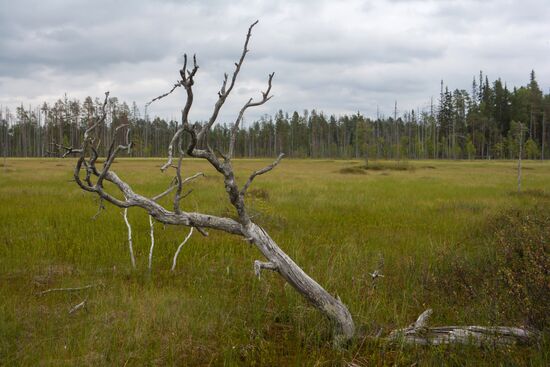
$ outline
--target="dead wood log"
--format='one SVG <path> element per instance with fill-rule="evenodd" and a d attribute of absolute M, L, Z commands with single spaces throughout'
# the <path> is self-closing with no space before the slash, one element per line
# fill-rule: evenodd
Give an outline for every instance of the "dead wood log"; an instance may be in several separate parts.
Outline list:
<path fill-rule="evenodd" d="M 537 333 L 524 328 L 503 326 L 451 326 L 427 327 L 428 320 L 432 313 L 432 309 L 428 309 L 421 314 L 415 322 L 406 328 L 399 329 L 392 331 L 387 339 L 390 341 L 402 342 L 406 344 L 427 345 L 456 344 L 464 344 L 480 346 L 487 345 L 494 345 L 498 346 L 516 344 L 528 344 L 536 338 Z"/>

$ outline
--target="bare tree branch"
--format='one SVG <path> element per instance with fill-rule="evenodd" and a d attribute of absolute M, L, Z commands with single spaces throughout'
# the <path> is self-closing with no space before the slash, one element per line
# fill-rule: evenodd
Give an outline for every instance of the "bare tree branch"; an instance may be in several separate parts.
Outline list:
<path fill-rule="evenodd" d="M 128 231 L 128 237 L 129 249 L 131 260 L 132 266 L 135 270 L 136 266 L 136 263 L 133 250 L 132 233 L 131 225 L 130 224 L 128 220 L 127 214 L 128 208 L 125 208 L 124 211 L 123 215 Z"/>
<path fill-rule="evenodd" d="M 224 80 L 221 88 L 218 94 L 219 99 L 216 103 L 212 114 L 209 120 L 202 128 L 198 134 L 197 139 L 199 140 L 203 137 L 207 130 L 209 130 L 216 120 L 220 110 L 233 88 L 235 84 L 238 75 L 247 53 L 249 52 L 248 47 L 249 42 L 252 34 L 252 30 L 254 26 L 258 23 L 257 19 L 253 24 L 251 24 L 248 30 L 242 52 L 238 62 L 235 63 L 235 69 L 232 76 L 229 86 L 227 86 L 227 81 L 228 77 L 227 74 L 224 74 Z"/>
<path fill-rule="evenodd" d="M 84 286 L 80 287 L 60 288 L 52 288 L 38 293 L 37 295 L 41 296 L 52 292 L 66 292 L 64 291 L 70 292 L 83 290 L 88 289 L 98 286 L 102 284 L 91 284 Z"/>
<path fill-rule="evenodd" d="M 71 154 L 77 153 L 81 153 L 81 149 L 76 149 L 71 146 L 71 147 L 64 146 L 60 144 L 54 143 L 52 143 L 50 144 L 58 148 L 58 150 L 62 150 L 61 149 L 65 150 L 65 152 L 62 156 L 62 158 L 64 158 Z"/>
<path fill-rule="evenodd" d="M 262 262 L 258 260 L 255 260 L 254 264 L 254 268 L 255 274 L 260 280 L 261 276 L 261 271 L 264 269 L 273 271 L 277 271 L 278 270 L 278 266 L 274 263 L 270 262 Z"/>
<path fill-rule="evenodd" d="M 116 135 L 120 129 L 130 125 L 125 124 L 117 127 L 113 135 L 112 142 L 109 148 L 106 162 L 104 163 L 102 171 L 99 175 L 95 186 L 102 189 L 102 184 L 105 177 L 116 157 L 119 151 L 128 149 L 129 153 L 132 143 L 127 140 L 125 145 L 118 145 L 115 149 L 116 141 Z M 128 139 L 128 133 L 125 138 Z"/>
<path fill-rule="evenodd" d="M 240 192 L 241 197 L 242 196 L 246 195 L 245 194 L 255 177 L 266 173 L 270 171 L 278 165 L 284 156 L 283 152 L 278 157 L 273 163 L 268 166 L 253 173 L 245 184 Z"/>
<path fill-rule="evenodd" d="M 189 124 L 188 117 L 193 101 L 193 94 L 192 87 L 194 83 L 194 77 L 199 68 L 197 64 L 195 54 L 193 57 L 193 68 L 191 71 L 187 70 L 187 56 L 185 53 L 184 58 L 184 63 L 183 67 L 180 71 L 181 80 L 179 82 L 180 85 L 184 86 L 187 96 L 186 103 L 182 112 L 182 125 L 173 136 L 168 148 L 168 160 L 160 169 L 164 172 L 172 163 L 174 145 L 178 143 L 181 138 L 181 134 L 189 129 Z"/>
<path fill-rule="evenodd" d="M 105 210 L 105 206 L 103 204 L 103 199 L 100 197 L 99 199 L 98 210 L 94 215 L 92 218 L 92 220 L 98 219 L 97 218 L 100 214 L 102 210 Z"/>
<path fill-rule="evenodd" d="M 180 156 L 178 160 L 178 164 L 176 170 L 176 174 L 177 186 L 173 204 L 174 212 L 178 214 L 182 212 L 181 211 L 179 205 L 181 199 L 181 195 L 183 184 L 181 174 L 181 168 L 183 157 L 184 156 L 180 154 Z"/>
<path fill-rule="evenodd" d="M 85 300 L 71 308 L 68 313 L 71 314 L 72 314 L 79 310 L 80 309 L 85 307 L 87 301 L 85 298 Z"/>
<path fill-rule="evenodd" d="M 149 215 L 150 232 L 151 244 L 149 254 L 148 268 L 149 270 L 150 271 L 152 267 L 152 263 L 153 253 L 155 243 L 154 232 L 154 225 L 152 217 Z"/>
<path fill-rule="evenodd" d="M 262 94 L 262 99 L 257 102 L 253 102 L 253 99 L 251 97 L 248 101 L 241 109 L 237 118 L 231 129 L 230 142 L 229 151 L 228 155 L 229 159 L 233 157 L 234 149 L 236 142 L 238 129 L 243 117 L 246 110 L 251 107 L 259 106 L 265 103 L 273 97 L 269 96 L 272 86 L 272 80 L 275 73 L 270 73 L 268 79 L 268 86 L 265 92 L 261 92 Z"/>
<path fill-rule="evenodd" d="M 194 227 L 191 227 L 189 232 L 182 243 L 178 246 L 177 250 L 173 258 L 173 262 L 172 264 L 171 271 L 174 272 L 175 270 L 177 259 L 180 252 L 183 247 L 188 240 L 189 240 L 193 233 Z"/>
<path fill-rule="evenodd" d="M 209 235 L 209 233 L 202 228 L 200 227 L 193 227 L 196 228 L 199 233 L 205 237 L 208 237 Z"/>
<path fill-rule="evenodd" d="M 428 309 L 421 313 L 415 322 L 413 327 L 416 328 L 422 328 L 427 326 L 428 321 L 431 316 L 433 312 L 433 310 L 432 309 Z"/>
<path fill-rule="evenodd" d="M 155 196 L 151 197 L 151 200 L 155 201 L 159 201 L 158 200 L 172 192 L 178 185 L 177 182 L 177 177 L 175 177 L 172 181 L 168 189 L 161 193 Z"/>
<path fill-rule="evenodd" d="M 84 136 L 84 140 L 83 138 L 85 144 L 87 143 L 89 138 L 89 134 L 98 126 L 101 124 L 103 124 L 107 116 L 107 114 L 106 107 L 108 102 L 109 92 L 105 92 L 105 96 L 103 104 L 101 108 L 102 114 L 100 118 L 95 120 L 97 121 L 85 130 Z M 85 153 L 84 148 L 82 153 Z"/>
<path fill-rule="evenodd" d="M 206 177 L 206 176 L 203 172 L 199 172 L 183 180 L 182 184 L 185 185 L 185 184 L 194 180 L 200 177 Z"/>
<path fill-rule="evenodd" d="M 152 103 L 165 97 L 171 94 L 177 88 L 181 86 L 182 86 L 181 81 L 177 81 L 179 82 L 176 82 L 170 91 L 158 96 L 154 98 L 150 101 L 145 104 L 146 107 L 150 106 Z"/>

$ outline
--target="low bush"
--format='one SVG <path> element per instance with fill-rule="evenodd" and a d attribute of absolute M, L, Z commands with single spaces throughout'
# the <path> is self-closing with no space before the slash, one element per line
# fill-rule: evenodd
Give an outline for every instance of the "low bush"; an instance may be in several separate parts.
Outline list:
<path fill-rule="evenodd" d="M 365 170 L 380 171 L 390 170 L 397 171 L 411 171 L 416 170 L 414 166 L 405 161 L 406 162 L 378 162 L 374 163 L 370 162 L 361 168 Z"/>
<path fill-rule="evenodd" d="M 523 325 L 542 331 L 550 331 L 550 205 L 540 205 L 536 207 L 507 210 L 490 219 L 474 237 L 465 240 L 462 244 L 442 246 L 437 257 L 437 264 L 433 264 L 432 270 L 425 272 L 425 288 L 430 292 L 438 293 L 445 298 L 456 307 L 485 309 L 485 315 L 477 314 L 481 321 L 496 324 Z M 482 242 L 479 246 L 466 244 L 475 241 Z"/>
<path fill-rule="evenodd" d="M 516 210 L 499 217 L 494 223 L 495 229 L 495 238 L 497 249 L 497 275 L 503 286 L 503 300 L 509 302 L 512 313 L 519 314 L 524 318 L 525 323 L 538 329 L 546 329 L 550 327 L 550 209 L 546 206 L 541 206 L 528 210 Z"/>

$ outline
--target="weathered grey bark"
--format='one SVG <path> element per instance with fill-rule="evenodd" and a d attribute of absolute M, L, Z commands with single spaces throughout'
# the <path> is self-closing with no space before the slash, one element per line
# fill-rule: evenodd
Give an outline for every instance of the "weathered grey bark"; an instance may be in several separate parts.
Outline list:
<path fill-rule="evenodd" d="M 128 237 L 129 249 L 132 267 L 135 269 L 136 267 L 136 263 L 134 254 L 133 250 L 132 231 L 131 226 L 128 220 L 127 215 L 128 208 L 125 208 L 123 214 L 124 220 L 128 230 Z"/>
<path fill-rule="evenodd" d="M 180 252 L 183 247 L 187 242 L 190 238 L 193 233 L 194 227 L 191 227 L 189 232 L 187 236 L 186 236 L 184 240 L 178 247 L 173 258 L 173 262 L 172 264 L 171 271 L 174 272 L 176 267 L 177 261 L 178 256 Z"/>
<path fill-rule="evenodd" d="M 153 220 L 151 216 L 149 216 L 150 232 L 150 237 L 151 243 L 150 247 L 148 263 L 148 266 L 149 272 L 152 268 L 152 263 L 154 247 L 155 243 L 154 230 L 154 225 Z"/>
<path fill-rule="evenodd" d="M 159 100 L 171 93 L 178 87 L 184 87 L 187 97 L 182 114 L 182 124 L 173 137 L 169 145 L 167 162 L 160 168 L 163 172 L 173 167 L 177 172 L 173 182 L 166 191 L 150 199 L 134 192 L 132 188 L 114 172 L 110 168 L 118 153 L 130 149 L 132 145 L 127 130 L 125 145 L 116 146 L 114 136 L 103 166 L 99 169 L 96 165 L 98 153 L 90 134 L 94 129 L 105 121 L 108 92 L 106 96 L 101 115 L 94 124 L 87 129 L 81 149 L 65 148 L 68 154 L 76 153 L 80 155 L 74 170 L 74 179 L 83 190 L 97 194 L 102 199 L 122 208 L 139 207 L 145 210 L 151 218 L 163 224 L 182 225 L 197 229 L 201 234 L 206 235 L 205 229 L 214 229 L 241 236 L 256 246 L 268 261 L 264 262 L 256 261 L 253 266 L 258 275 L 262 269 L 276 271 L 314 306 L 330 319 L 335 325 L 335 343 L 339 345 L 351 339 L 354 335 L 355 329 L 353 320 L 349 311 L 341 301 L 330 294 L 300 268 L 275 242 L 261 227 L 251 221 L 245 205 L 245 193 L 255 178 L 270 171 L 278 165 L 284 155 L 282 153 L 271 165 L 252 173 L 247 182 L 240 188 L 235 178 L 231 159 L 234 152 L 239 126 L 247 109 L 262 105 L 271 98 L 270 93 L 274 74 L 269 74 L 267 90 L 261 93 L 261 99 L 255 102 L 251 97 L 241 109 L 231 130 L 229 150 L 225 155 L 218 151 L 214 152 L 208 143 L 208 133 L 215 121 L 221 108 L 234 86 L 248 50 L 248 45 L 255 22 L 249 28 L 242 53 L 231 78 L 225 74 L 212 115 L 203 126 L 189 124 L 188 115 L 192 105 L 194 77 L 199 67 L 194 56 L 192 70 L 187 70 L 187 56 L 184 56 L 184 64 L 180 72 L 181 79 L 176 82 L 170 91 L 152 100 Z M 181 195 L 183 184 L 203 174 L 197 174 L 183 181 L 181 173 L 182 160 L 184 153 L 191 157 L 205 159 L 222 175 L 229 200 L 234 207 L 238 218 L 234 219 L 184 211 L 180 207 L 180 202 L 186 195 Z M 173 203 L 174 211 L 167 210 L 156 201 L 176 190 Z M 104 181 L 114 184 L 123 195 L 124 201 L 104 190 Z M 182 136 L 184 132 L 189 136 L 190 143 L 184 151 L 182 145 Z M 180 152 L 177 167 L 172 164 L 176 149 Z M 81 171 L 85 172 L 85 177 L 81 178 Z M 115 129 L 115 134 L 123 127 Z"/>
<path fill-rule="evenodd" d="M 70 314 L 72 314 L 85 307 L 86 303 L 86 299 L 78 304 L 72 307 L 68 312 Z"/>
<path fill-rule="evenodd" d="M 453 326 L 431 327 L 427 326 L 428 320 L 432 313 L 432 309 L 428 309 L 419 316 L 416 322 L 406 328 L 395 330 L 387 337 L 391 341 L 401 341 L 408 344 L 427 345 L 454 344 L 471 344 L 479 346 L 486 345 L 506 345 L 519 343 L 524 344 L 528 343 L 536 337 L 535 333 L 523 328 L 498 326 L 489 327 L 481 326 Z"/>
<path fill-rule="evenodd" d="M 276 271 L 290 284 L 310 302 L 332 320 L 337 327 L 335 343 L 340 344 L 350 339 L 354 336 L 355 329 L 352 317 L 348 310 L 342 302 L 331 295 L 314 280 L 310 277 L 287 255 L 278 246 L 262 228 L 251 222 L 244 229 L 245 235 L 261 252 L 269 262 L 265 263 L 256 262 L 255 265 L 257 274 L 263 269 Z"/>

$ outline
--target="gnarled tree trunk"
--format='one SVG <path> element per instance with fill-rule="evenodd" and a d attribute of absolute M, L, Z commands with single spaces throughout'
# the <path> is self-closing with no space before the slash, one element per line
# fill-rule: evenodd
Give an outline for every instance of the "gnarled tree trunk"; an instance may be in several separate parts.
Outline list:
<path fill-rule="evenodd" d="M 188 117 L 193 101 L 193 93 L 194 77 L 199 68 L 194 56 L 191 69 L 187 69 L 187 55 L 184 56 L 184 64 L 180 72 L 181 77 L 169 92 L 153 99 L 150 103 L 163 98 L 179 87 L 184 87 L 187 97 L 182 113 L 182 124 L 175 133 L 168 147 L 168 161 L 160 168 L 164 172 L 169 169 L 175 169 L 175 177 L 170 187 L 161 194 L 148 198 L 138 194 L 110 168 L 118 153 L 131 150 L 130 125 L 123 125 L 116 128 L 105 162 L 101 168 L 96 166 L 98 143 L 91 138 L 91 134 L 97 127 L 105 122 L 108 93 L 107 91 L 101 114 L 86 131 L 80 148 L 59 146 L 66 151 L 64 156 L 77 153 L 79 157 L 74 172 L 74 179 L 83 190 L 97 194 L 100 198 L 122 208 L 139 207 L 145 210 L 152 219 L 165 224 L 182 225 L 197 229 L 202 235 L 207 235 L 206 229 L 214 229 L 242 236 L 255 245 L 266 258 L 266 262 L 256 261 L 253 266 L 258 277 L 262 269 L 276 271 L 314 306 L 330 319 L 335 325 L 335 343 L 339 345 L 351 339 L 354 335 L 354 324 L 350 313 L 343 303 L 331 295 L 301 269 L 273 240 L 261 227 L 251 221 L 245 205 L 245 194 L 255 178 L 273 169 L 282 160 L 282 154 L 271 165 L 252 173 L 247 182 L 241 187 L 237 184 L 231 162 L 236 142 L 239 126 L 247 109 L 264 104 L 271 98 L 270 93 L 274 74 L 269 75 L 267 88 L 260 100 L 256 101 L 250 98 L 241 109 L 231 130 L 229 152 L 223 153 L 211 148 L 208 139 L 208 134 L 217 117 L 220 110 L 235 84 L 236 79 L 248 51 L 248 45 L 255 22 L 249 28 L 242 53 L 231 78 L 225 74 L 211 117 L 204 125 L 190 123 Z M 182 192 L 183 187 L 189 180 L 199 177 L 201 173 L 182 180 L 181 171 L 183 155 L 205 159 L 222 175 L 229 200 L 234 207 L 238 216 L 237 220 L 205 214 L 183 211 L 180 207 L 180 203 L 185 196 Z M 109 182 L 115 185 L 125 197 L 123 201 L 104 190 L 104 182 Z M 168 210 L 156 201 L 174 192 L 173 210 Z M 115 145 L 117 131 L 127 127 L 125 145 Z M 184 151 L 182 137 L 184 133 L 188 135 L 190 142 Z M 178 165 L 173 164 L 174 154 L 178 155 Z"/>
<path fill-rule="evenodd" d="M 251 222 L 244 228 L 245 235 L 262 253 L 269 262 L 266 263 L 255 261 L 255 268 L 258 276 L 262 269 L 276 270 L 290 284 L 311 303 L 328 317 L 336 326 L 336 334 L 335 343 L 340 344 L 352 338 L 355 331 L 354 323 L 351 314 L 343 303 L 331 295 L 313 279 L 309 276 L 285 253 L 280 248 L 262 228 Z"/>

